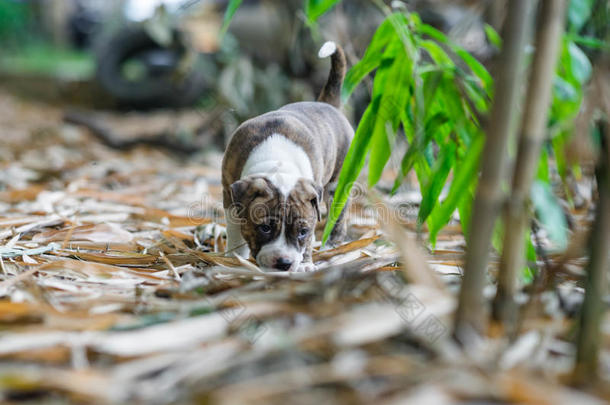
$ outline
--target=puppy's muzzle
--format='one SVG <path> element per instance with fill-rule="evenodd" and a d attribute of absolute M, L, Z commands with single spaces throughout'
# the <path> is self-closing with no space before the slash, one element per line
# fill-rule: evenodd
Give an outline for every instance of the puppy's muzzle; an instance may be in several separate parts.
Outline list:
<path fill-rule="evenodd" d="M 288 271 L 291 267 L 293 265 L 293 261 L 289 259 L 283 257 L 279 257 L 275 262 L 273 267 L 276 269 L 283 271 Z"/>

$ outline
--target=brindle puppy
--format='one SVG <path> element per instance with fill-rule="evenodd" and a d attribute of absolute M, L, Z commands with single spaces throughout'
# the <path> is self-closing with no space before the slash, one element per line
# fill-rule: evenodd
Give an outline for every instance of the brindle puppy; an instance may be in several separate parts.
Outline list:
<path fill-rule="evenodd" d="M 266 176 L 252 176 L 246 179 L 235 182 L 231 186 L 232 200 L 237 202 L 231 207 L 234 211 L 233 217 L 241 226 L 241 233 L 247 244 L 253 257 L 257 258 L 257 263 L 263 267 L 270 268 L 288 269 L 292 264 L 302 262 L 311 263 L 311 243 L 313 239 L 315 226 L 319 216 L 319 190 L 314 189 L 313 184 L 304 179 L 299 179 L 288 195 L 284 195 Z"/>
<path fill-rule="evenodd" d="M 328 206 L 344 159 L 353 136 L 353 129 L 338 108 L 340 104 L 340 91 L 345 72 L 345 58 L 342 50 L 333 43 L 325 43 L 320 52 L 321 57 L 332 55 L 331 72 L 318 102 L 303 102 L 290 104 L 276 111 L 270 112 L 246 121 L 235 131 L 224 155 L 222 170 L 223 200 L 227 222 L 228 251 L 243 256 L 252 255 L 260 266 L 279 270 L 306 271 L 314 269 L 311 257 L 316 222 L 320 220 L 320 203 L 323 198 Z M 331 243 L 338 243 L 345 234 L 345 224 L 342 214 L 331 235 Z"/>

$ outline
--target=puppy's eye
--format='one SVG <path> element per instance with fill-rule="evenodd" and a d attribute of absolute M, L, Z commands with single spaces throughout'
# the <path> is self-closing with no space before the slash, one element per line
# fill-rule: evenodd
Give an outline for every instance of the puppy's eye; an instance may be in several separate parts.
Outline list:
<path fill-rule="evenodd" d="M 303 238 L 307 236 L 309 233 L 309 229 L 307 228 L 300 228 L 298 232 L 298 236 L 299 238 Z"/>
<path fill-rule="evenodd" d="M 265 235 L 271 233 L 271 226 L 267 224 L 262 224 L 257 227 L 258 232 Z"/>

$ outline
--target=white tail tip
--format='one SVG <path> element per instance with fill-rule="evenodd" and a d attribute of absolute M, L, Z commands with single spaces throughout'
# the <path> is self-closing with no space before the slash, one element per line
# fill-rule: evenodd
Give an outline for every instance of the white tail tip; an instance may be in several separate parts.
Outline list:
<path fill-rule="evenodd" d="M 322 46 L 319 51 L 318 56 L 320 58 L 325 58 L 330 56 L 335 53 L 336 49 L 337 49 L 336 44 L 332 41 L 326 41 Z"/>

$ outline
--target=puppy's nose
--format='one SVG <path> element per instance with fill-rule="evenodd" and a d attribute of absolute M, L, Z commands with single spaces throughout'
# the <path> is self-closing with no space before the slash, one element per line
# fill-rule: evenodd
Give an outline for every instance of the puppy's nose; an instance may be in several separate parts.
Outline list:
<path fill-rule="evenodd" d="M 285 258 L 279 257 L 276 261 L 274 266 L 275 268 L 283 271 L 287 271 L 291 267 L 293 263 L 291 260 Z"/>

